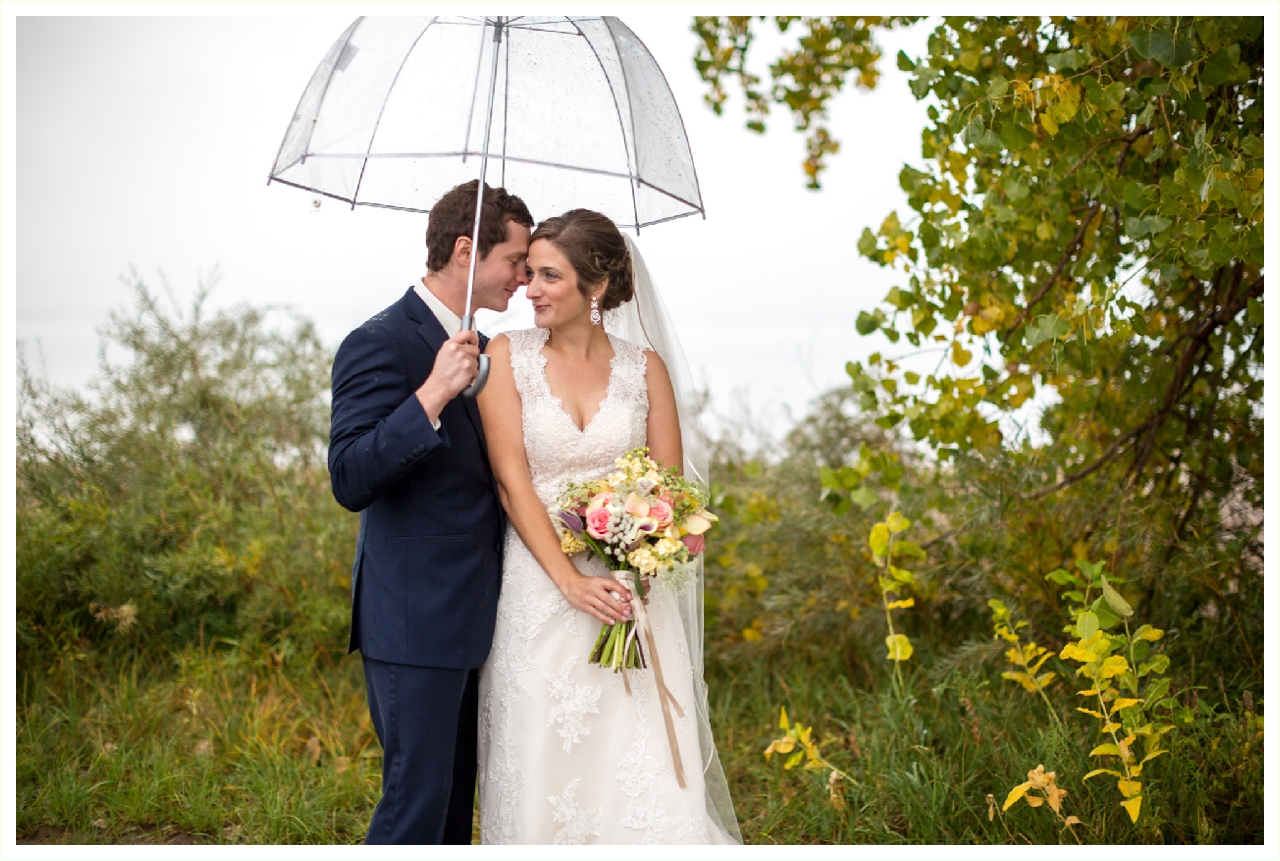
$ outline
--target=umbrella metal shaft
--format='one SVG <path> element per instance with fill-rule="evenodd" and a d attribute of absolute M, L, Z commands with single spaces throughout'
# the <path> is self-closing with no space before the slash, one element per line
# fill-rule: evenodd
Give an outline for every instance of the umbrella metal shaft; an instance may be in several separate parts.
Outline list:
<path fill-rule="evenodd" d="M 476 261 L 479 255 L 478 243 L 487 165 L 500 45 L 505 21 L 505 17 L 497 17 L 495 23 L 492 65 L 486 112 L 484 134 L 472 236 L 465 314 L 461 321 L 461 329 L 474 329 L 474 319 L 472 308 Z M 475 398 L 486 385 L 489 372 L 489 357 L 482 353 L 478 358 L 477 375 L 472 384 L 462 391 L 463 396 Z"/>
<path fill-rule="evenodd" d="M 472 301 L 474 286 L 475 269 L 478 255 L 478 241 L 487 166 L 500 46 L 505 22 L 505 17 L 497 17 L 494 26 L 493 53 L 491 67 L 491 73 L 486 112 L 481 162 L 473 227 L 465 315 L 462 324 L 463 328 L 471 328 L 472 315 Z"/>

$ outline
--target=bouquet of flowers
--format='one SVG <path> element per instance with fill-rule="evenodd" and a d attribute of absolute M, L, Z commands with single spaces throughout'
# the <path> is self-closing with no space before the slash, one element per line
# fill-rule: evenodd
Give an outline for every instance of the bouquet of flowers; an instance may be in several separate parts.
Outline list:
<path fill-rule="evenodd" d="M 696 578 L 696 557 L 705 550 L 705 534 L 717 518 L 706 509 L 706 492 L 671 469 L 664 472 L 649 456 L 647 447 L 639 447 L 617 459 L 618 470 L 601 479 L 570 483 L 549 511 L 566 555 L 588 550 L 606 561 L 615 572 L 629 572 L 636 599 L 645 598 L 645 579 L 651 577 L 678 593 Z M 604 624 L 588 661 L 614 670 L 635 669 L 648 666 L 635 631 L 635 620 L 616 625 Z"/>

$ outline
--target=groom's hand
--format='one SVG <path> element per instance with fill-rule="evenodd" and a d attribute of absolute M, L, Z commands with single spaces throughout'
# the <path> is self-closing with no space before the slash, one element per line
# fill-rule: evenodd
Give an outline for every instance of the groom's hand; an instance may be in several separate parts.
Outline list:
<path fill-rule="evenodd" d="M 438 423 L 440 413 L 446 404 L 472 383 L 477 375 L 479 350 L 477 333 L 472 330 L 461 330 L 443 344 L 436 357 L 432 372 L 415 393 L 433 425 Z"/>

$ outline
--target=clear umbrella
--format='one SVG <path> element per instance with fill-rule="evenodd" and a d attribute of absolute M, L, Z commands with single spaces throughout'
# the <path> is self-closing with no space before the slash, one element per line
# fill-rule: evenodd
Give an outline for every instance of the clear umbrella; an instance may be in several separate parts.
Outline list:
<path fill-rule="evenodd" d="M 703 211 L 695 169 L 681 117 L 666 80 L 648 49 L 623 22 L 612 17 L 440 17 L 358 18 L 331 47 L 310 80 L 287 129 L 269 179 L 351 203 L 426 213 L 448 189 L 477 177 L 515 189 L 535 213 L 556 214 L 577 207 L 599 210 L 623 227 L 639 228 Z M 464 326 L 471 329 L 473 277 L 469 277 Z M 487 375 L 487 359 L 468 395 L 478 394 Z"/>

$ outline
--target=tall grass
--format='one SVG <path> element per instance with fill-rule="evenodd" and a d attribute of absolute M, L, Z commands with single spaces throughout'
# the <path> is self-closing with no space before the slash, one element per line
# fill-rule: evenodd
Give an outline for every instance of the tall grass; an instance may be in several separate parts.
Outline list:
<path fill-rule="evenodd" d="M 1071 537 L 1097 513 L 1096 490 L 1034 507 L 1009 492 L 1034 468 L 1016 460 L 933 464 L 858 415 L 848 392 L 836 392 L 773 450 L 749 450 L 729 439 L 716 444 L 714 502 L 722 521 L 709 546 L 706 652 L 713 725 L 745 838 L 749 843 L 1256 843 L 1262 840 L 1261 561 L 1252 538 L 1209 532 L 1162 562 L 1160 520 L 1146 511 L 1126 511 L 1086 544 Z M 354 519 L 331 500 L 324 466 L 328 356 L 304 321 L 281 331 L 253 308 L 207 315 L 202 294 L 189 310 L 173 312 L 138 280 L 135 308 L 114 316 L 106 332 L 129 358 L 104 366 L 90 396 L 56 391 L 25 371 L 18 439 L 17 797 L 19 838 L 52 842 L 350 843 L 361 840 L 380 791 L 380 754 L 366 708 L 359 660 L 345 655 Z M 1167 754 L 1147 766 L 1143 815 L 1135 825 L 1118 805 L 1114 782 L 1086 781 L 1097 727 L 1077 716 L 1071 666 L 1053 659 L 1061 679 L 1042 700 L 1000 676 L 1011 667 L 994 638 L 987 599 L 1000 598 L 1031 624 L 1022 632 L 1057 651 L 1070 618 L 1042 572 L 1108 545 L 1132 575 L 1125 587 L 1146 621 L 1162 626 L 1181 716 Z M 930 557 L 917 569 L 916 605 L 897 616 L 917 649 L 897 684 L 884 652 L 885 623 L 866 532 L 891 504 L 915 520 Z M 1065 812 L 1081 822 L 1067 831 L 1047 809 L 1001 808 L 1006 794 L 1039 764 L 1056 773 Z M 790 768 L 762 753 L 778 736 L 782 708 L 812 730 L 828 768 Z M 864 457 L 874 452 L 869 507 L 833 505 L 820 476 Z"/>

